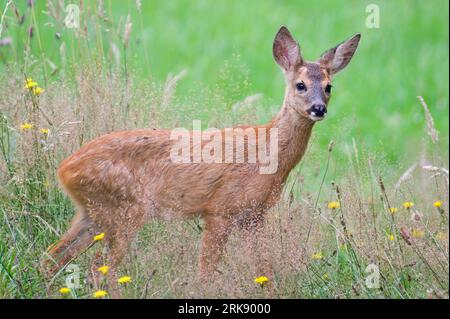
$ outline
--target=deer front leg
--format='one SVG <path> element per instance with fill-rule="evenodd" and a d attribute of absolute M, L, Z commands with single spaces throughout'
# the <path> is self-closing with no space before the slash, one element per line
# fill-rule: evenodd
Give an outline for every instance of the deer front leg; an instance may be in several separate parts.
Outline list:
<path fill-rule="evenodd" d="M 223 217 L 205 217 L 205 226 L 203 233 L 199 258 L 199 275 L 201 280 L 206 281 L 212 278 L 215 271 L 220 260 L 231 229 L 231 224 L 227 218 Z"/>
<path fill-rule="evenodd" d="M 253 214 L 239 224 L 243 241 L 255 267 L 254 269 L 256 277 L 263 276 L 267 277 L 269 281 L 268 285 L 272 291 L 273 287 L 273 270 L 270 258 L 269 240 L 264 236 L 263 232 L 264 224 L 263 213 L 256 214 Z"/>

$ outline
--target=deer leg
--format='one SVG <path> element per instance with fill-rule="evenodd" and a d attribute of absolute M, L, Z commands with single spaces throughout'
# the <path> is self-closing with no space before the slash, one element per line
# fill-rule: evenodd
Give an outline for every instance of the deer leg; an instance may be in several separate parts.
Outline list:
<path fill-rule="evenodd" d="M 273 274 L 272 263 L 270 259 L 269 243 L 263 234 L 264 221 L 262 213 L 255 214 L 246 219 L 239 224 L 244 243 L 255 266 L 255 277 L 264 276 L 269 278 L 268 286 L 272 286 L 273 278 Z"/>
<path fill-rule="evenodd" d="M 68 230 L 62 237 L 59 242 L 49 247 L 48 252 L 49 258 L 43 260 L 42 267 L 43 272 L 49 277 L 54 276 L 60 268 L 77 256 L 77 255 L 92 243 L 92 239 L 95 233 L 95 226 L 83 210 L 80 210 L 74 217 Z"/>
<path fill-rule="evenodd" d="M 132 238 L 125 236 L 115 236 L 108 240 L 108 251 L 107 264 L 110 268 L 106 276 L 109 292 L 112 298 L 117 299 L 121 299 L 121 294 L 119 290 L 118 281 L 118 274 L 117 276 L 118 267 L 121 261 L 126 254 L 128 248 Z"/>
<path fill-rule="evenodd" d="M 89 279 L 94 287 L 96 288 L 94 289 L 98 289 L 101 276 L 99 270 L 98 272 L 98 268 L 104 265 L 104 256 L 102 252 L 103 251 L 99 251 L 97 252 L 96 252 L 90 266 L 90 274 Z"/>
<path fill-rule="evenodd" d="M 100 263 L 110 267 L 106 275 L 106 279 L 109 293 L 112 298 L 116 299 L 121 298 L 118 283 L 118 276 L 117 274 L 119 265 L 123 258 L 126 254 L 131 242 L 134 238 L 138 230 L 146 223 L 146 216 L 141 206 L 137 205 L 131 205 L 125 208 L 108 209 L 106 208 L 100 213 L 100 209 L 97 210 L 97 214 L 92 218 L 97 222 L 99 229 L 105 233 L 104 243 L 106 246 L 105 258 L 106 262 L 103 264 L 104 260 L 101 254 L 97 255 L 94 259 L 91 265 L 91 270 L 97 275 L 99 275 L 97 270 Z M 116 218 L 104 218 L 104 216 L 116 216 Z"/>
<path fill-rule="evenodd" d="M 205 217 L 205 227 L 203 231 L 199 260 L 199 269 L 200 279 L 203 281 L 213 278 L 214 273 L 220 260 L 231 229 L 231 224 L 225 217 Z"/>

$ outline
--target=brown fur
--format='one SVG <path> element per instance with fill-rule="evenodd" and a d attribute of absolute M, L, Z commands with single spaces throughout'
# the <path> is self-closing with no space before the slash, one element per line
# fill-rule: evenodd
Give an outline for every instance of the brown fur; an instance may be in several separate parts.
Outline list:
<path fill-rule="evenodd" d="M 279 152 L 278 169 L 275 174 L 261 175 L 258 170 L 260 163 L 224 164 L 212 164 L 204 163 L 182 164 L 173 163 L 170 158 L 170 150 L 174 142 L 169 139 L 170 130 L 143 129 L 110 133 L 93 140 L 61 163 L 58 172 L 60 183 L 77 206 L 78 211 L 68 230 L 61 239 L 49 252 L 55 263 L 49 272 L 53 273 L 91 243 L 96 232 L 105 232 L 104 240 L 108 248 L 107 263 L 111 268 L 108 279 L 112 295 L 118 297 L 115 271 L 136 233 L 152 217 L 166 218 L 189 217 L 200 215 L 205 223 L 199 260 L 200 276 L 206 280 L 216 268 L 230 232 L 233 225 L 238 224 L 247 238 L 247 242 L 252 242 L 261 274 L 272 277 L 270 262 L 260 257 L 265 254 L 258 253 L 258 241 L 264 215 L 278 200 L 289 173 L 304 155 L 314 122 L 305 113 L 309 102 L 298 98 L 295 85 L 299 77 L 309 84 L 317 80 L 320 85 L 330 80 L 326 68 L 316 63 L 304 63 L 298 50 L 298 55 L 289 55 L 282 65 L 276 55 L 283 55 L 285 46 L 292 49 L 292 38 L 284 26 L 276 37 L 273 54 L 285 73 L 287 80 L 286 96 L 281 111 L 265 128 L 278 128 Z M 311 64 L 313 70 L 320 70 L 318 79 L 307 74 Z M 279 46 L 276 41 L 281 32 L 284 45 Z"/>

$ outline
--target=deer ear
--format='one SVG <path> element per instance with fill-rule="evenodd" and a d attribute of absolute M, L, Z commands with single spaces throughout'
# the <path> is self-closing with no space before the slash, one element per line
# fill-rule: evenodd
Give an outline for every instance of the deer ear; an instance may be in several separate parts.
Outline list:
<path fill-rule="evenodd" d="M 352 37 L 333 48 L 325 52 L 320 58 L 318 62 L 327 68 L 331 74 L 335 74 L 346 67 L 352 58 L 358 46 L 361 35 L 358 33 Z"/>
<path fill-rule="evenodd" d="M 302 59 L 299 46 L 297 42 L 293 38 L 291 34 L 288 29 L 283 25 L 279 30 L 275 37 L 273 45 L 273 54 L 274 58 L 278 64 L 284 71 L 288 71 L 293 69 L 297 65 L 302 64 Z"/>

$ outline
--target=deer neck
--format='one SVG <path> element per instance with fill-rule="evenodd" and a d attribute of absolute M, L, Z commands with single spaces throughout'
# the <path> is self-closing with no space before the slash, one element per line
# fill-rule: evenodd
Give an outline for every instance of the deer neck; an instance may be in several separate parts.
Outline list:
<path fill-rule="evenodd" d="M 271 122 L 271 127 L 278 128 L 278 148 L 279 160 L 278 173 L 283 183 L 291 170 L 296 166 L 303 156 L 306 150 L 313 126 L 315 122 L 299 114 L 296 110 L 285 103 L 280 112 Z"/>

